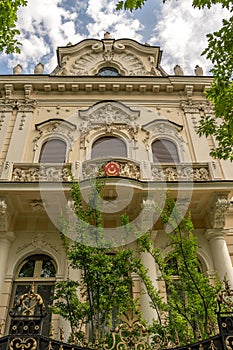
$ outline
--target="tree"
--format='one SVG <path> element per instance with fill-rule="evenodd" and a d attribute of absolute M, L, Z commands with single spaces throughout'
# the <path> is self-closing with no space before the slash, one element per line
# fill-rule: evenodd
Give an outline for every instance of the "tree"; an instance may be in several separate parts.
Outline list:
<path fill-rule="evenodd" d="M 204 135 L 207 137 L 211 135 L 215 137 L 217 141 L 217 147 L 211 150 L 210 155 L 215 158 L 233 160 L 233 84 L 232 80 L 233 74 L 233 17 L 231 16 L 229 20 L 223 20 L 223 24 L 219 31 L 207 35 L 208 41 L 208 45 L 203 54 L 212 61 L 213 67 L 210 71 L 213 73 L 214 79 L 213 84 L 206 94 L 207 98 L 214 104 L 214 116 L 208 115 L 202 116 L 200 122 L 197 132 L 198 132 L 199 136 Z M 193 0 L 192 6 L 200 9 L 205 7 L 209 8 L 215 4 L 220 4 L 231 12 L 233 11 L 233 2 L 230 0 Z M 131 11 L 142 7 L 147 0 L 124 0 L 118 2 L 117 7 L 118 10 L 123 9 Z M 163 3 L 170 0 L 162 0 Z"/>
<path fill-rule="evenodd" d="M 150 238 L 148 234 L 138 240 L 141 250 L 149 252 L 154 259 L 159 269 L 162 280 L 166 287 L 167 301 L 162 301 L 150 280 L 144 274 L 141 276 L 151 299 L 153 307 L 159 310 L 160 316 L 154 323 L 152 327 L 152 334 L 157 342 L 159 337 L 163 345 L 168 340 L 175 343 L 178 335 L 181 344 L 187 344 L 187 340 L 196 341 L 202 337 L 202 339 L 207 339 L 213 330 L 217 321 L 215 312 L 216 306 L 216 296 L 220 289 L 221 285 L 215 278 L 215 285 L 209 279 L 201 270 L 197 255 L 198 246 L 197 241 L 193 234 L 193 226 L 190 217 L 181 218 L 179 211 L 176 207 L 175 201 L 171 198 L 167 198 L 165 205 L 160 216 L 161 222 L 169 228 L 168 236 L 170 249 L 168 254 L 164 256 L 161 249 L 153 247 Z"/>
<path fill-rule="evenodd" d="M 131 293 L 132 289 L 132 272 L 137 272 L 140 261 L 134 254 L 132 250 L 126 247 L 116 248 L 112 249 L 108 242 L 103 237 L 103 220 L 101 211 L 99 209 L 99 203 L 102 186 L 101 180 L 97 179 L 91 186 L 88 205 L 83 201 L 78 183 L 73 182 L 72 187 L 72 197 L 74 201 L 74 208 L 77 219 L 72 227 L 68 221 L 63 219 L 61 223 L 61 236 L 66 252 L 67 258 L 71 267 L 75 270 L 82 271 L 80 281 L 67 280 L 56 284 L 55 288 L 54 303 L 52 307 L 52 311 L 61 315 L 70 322 L 73 340 L 76 339 L 79 344 L 83 345 L 87 342 L 82 331 L 83 325 L 89 325 L 89 341 L 93 346 L 101 343 L 114 325 L 119 316 L 130 309 L 134 310 L 136 305 Z M 76 235 L 72 243 L 67 238 L 73 228 Z M 94 247 L 89 244 L 94 242 Z"/>
<path fill-rule="evenodd" d="M 26 6 L 28 0 L 0 0 L 0 52 L 4 52 L 4 50 L 7 54 L 14 53 L 19 53 L 20 49 L 19 47 L 21 44 L 16 37 L 20 34 L 19 30 L 16 28 L 17 16 L 17 12 L 20 6 Z"/>
<path fill-rule="evenodd" d="M 199 332 L 203 338 L 207 338 L 216 321 L 215 308 L 215 301 L 220 284 L 213 285 L 200 269 L 200 265 L 197 256 L 198 245 L 193 233 L 193 227 L 190 217 L 181 218 L 174 200 L 167 198 L 164 208 L 160 212 L 161 222 L 171 228 L 168 234 L 170 249 L 169 254 L 163 256 L 161 249 L 152 246 L 149 234 L 139 235 L 137 229 L 130 224 L 126 215 L 122 215 L 122 225 L 127 231 L 134 230 L 138 244 L 138 248 L 133 250 L 126 247 L 114 248 L 103 238 L 103 220 L 99 204 L 103 183 L 98 179 L 92 184 L 88 204 L 83 201 L 78 183 L 72 182 L 72 195 L 76 219 L 74 225 L 63 218 L 61 225 L 61 236 L 70 266 L 75 270 L 82 271 L 80 280 L 76 281 L 69 279 L 57 283 L 55 287 L 54 303 L 52 307 L 53 312 L 61 315 L 70 322 L 72 333 L 72 339 L 82 346 L 86 345 L 87 341 L 82 331 L 84 325 L 89 325 L 89 341 L 94 346 L 105 342 L 115 321 L 123 314 L 132 311 L 138 313 L 137 301 L 132 298 L 131 292 L 133 284 L 132 273 L 136 273 L 141 279 L 151 300 L 151 305 L 157 312 L 158 317 L 150 328 L 152 335 L 157 340 L 158 334 L 164 344 L 168 335 L 173 343 L 178 331 L 181 343 L 186 344 L 188 334 L 191 341 L 197 340 Z M 160 271 L 161 277 L 166 286 L 168 296 L 167 301 L 163 299 L 158 289 L 154 288 L 153 281 L 149 278 L 147 269 L 140 260 L 140 254 L 146 251 L 152 255 Z M 72 242 L 67 238 L 71 234 L 74 238 Z M 95 244 L 90 247 L 90 237 Z"/>

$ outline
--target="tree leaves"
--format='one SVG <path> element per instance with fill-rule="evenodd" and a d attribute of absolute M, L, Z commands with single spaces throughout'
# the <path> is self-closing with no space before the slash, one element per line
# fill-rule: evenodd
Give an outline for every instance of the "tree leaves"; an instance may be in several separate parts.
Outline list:
<path fill-rule="evenodd" d="M 0 0 L 0 52 L 6 52 L 7 54 L 12 53 L 19 53 L 21 44 L 16 37 L 20 34 L 19 30 L 16 28 L 17 16 L 17 12 L 20 6 L 26 6 L 27 2 L 26 0 Z"/>

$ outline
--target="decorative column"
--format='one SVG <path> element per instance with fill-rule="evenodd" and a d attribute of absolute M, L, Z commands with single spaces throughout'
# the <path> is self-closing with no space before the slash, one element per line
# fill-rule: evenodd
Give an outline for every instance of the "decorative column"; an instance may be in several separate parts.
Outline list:
<path fill-rule="evenodd" d="M 156 232 L 152 230 L 154 222 L 153 223 L 154 207 L 154 201 L 147 199 L 148 200 L 143 200 L 141 218 L 141 228 L 142 232 L 151 232 L 151 238 L 153 241 L 156 237 Z M 140 301 L 141 309 L 143 313 L 143 316 L 147 322 L 152 323 L 153 319 L 157 319 L 157 314 L 156 310 L 151 307 L 150 304 L 151 300 L 147 292 L 144 284 L 142 283 L 141 289 L 142 291 Z M 141 260 L 143 264 L 147 270 L 147 273 L 153 284 L 154 288 L 158 289 L 157 280 L 157 276 L 156 265 L 154 260 L 152 256 L 147 252 L 143 252 L 141 255 Z"/>
<path fill-rule="evenodd" d="M 144 319 L 151 324 L 153 321 L 153 319 L 157 319 L 158 317 L 156 310 L 151 307 L 150 304 L 151 300 L 146 290 L 144 285 L 142 285 L 142 292 L 140 300 L 141 310 L 142 310 Z M 141 254 L 141 260 L 143 264 L 147 270 L 147 274 L 151 280 L 154 288 L 158 290 L 157 278 L 157 274 L 155 262 L 153 258 L 149 253 L 145 252 Z"/>
<path fill-rule="evenodd" d="M 5 201 L 5 199 L 0 199 L 0 296 L 2 292 L 3 283 L 5 276 L 6 269 L 8 258 L 8 256 L 11 244 L 15 237 L 13 232 L 7 232 L 8 226 L 7 205 Z"/>
<path fill-rule="evenodd" d="M 205 234 L 205 236 L 209 241 L 211 251 L 214 262 L 214 265 L 221 281 L 225 278 L 229 281 L 231 288 L 233 288 L 233 269 L 232 264 L 227 245 L 225 240 L 225 236 L 227 232 L 227 230 L 212 229 L 208 229 Z"/>
<path fill-rule="evenodd" d="M 206 230 L 205 236 L 209 242 L 213 260 L 216 271 L 221 281 L 225 278 L 229 281 L 231 288 L 233 288 L 233 269 L 231 260 L 227 245 L 225 240 L 225 236 L 229 230 L 224 229 L 225 223 L 225 215 L 228 208 L 230 204 L 227 194 L 215 194 L 213 197 L 212 202 L 209 209 L 209 217 L 211 224 L 212 228 Z"/>

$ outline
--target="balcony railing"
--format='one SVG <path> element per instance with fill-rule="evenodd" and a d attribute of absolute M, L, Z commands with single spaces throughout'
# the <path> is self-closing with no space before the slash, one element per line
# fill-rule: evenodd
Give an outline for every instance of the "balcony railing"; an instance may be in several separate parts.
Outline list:
<path fill-rule="evenodd" d="M 38 164 L 29 163 L 12 163 L 6 162 L 3 167 L 0 177 L 0 181 L 25 182 L 70 182 L 72 175 L 75 180 L 84 180 L 90 178 L 90 176 L 114 176 L 143 181 L 153 181 L 158 182 L 163 181 L 167 182 L 200 181 L 210 181 L 215 179 L 212 163 L 159 164 L 143 161 L 139 162 L 131 159 L 123 158 L 106 158 L 102 159 L 94 159 L 81 162 L 68 163 L 64 164 L 57 164 L 53 163 L 47 164 L 42 163 Z M 112 166 L 113 170 L 111 173 L 106 172 L 106 165 Z"/>

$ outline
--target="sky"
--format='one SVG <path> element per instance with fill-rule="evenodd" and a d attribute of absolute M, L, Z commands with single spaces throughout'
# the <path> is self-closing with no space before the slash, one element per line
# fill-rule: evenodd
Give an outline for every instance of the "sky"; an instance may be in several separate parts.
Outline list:
<path fill-rule="evenodd" d="M 206 34 L 218 30 L 221 26 L 223 18 L 229 18 L 229 11 L 221 9 L 220 5 L 215 5 L 210 9 L 201 10 L 192 8 L 192 0 L 171 0 L 162 5 L 162 0 L 147 0 L 143 8 L 132 12 L 115 10 L 118 0 L 28 0 L 28 6 L 19 9 L 17 26 L 21 33 L 19 39 L 22 44 L 21 53 L 12 55 L 0 54 L 0 74 L 12 74 L 13 69 L 18 63 L 22 65 L 24 74 L 33 74 L 34 68 L 39 62 L 44 64 L 44 74 L 50 74 L 57 64 L 56 50 L 58 46 L 66 46 L 69 42 L 75 44 L 86 38 L 102 39 L 106 31 L 110 32 L 113 39 L 127 38 L 134 39 L 141 43 L 146 43 L 160 47 L 163 52 L 161 65 L 168 74 L 173 74 L 174 65 L 179 64 L 187 75 L 193 75 L 195 66 L 198 65 L 202 66 L 205 75 L 208 75 L 211 65 L 201 54 L 207 44 Z"/>

